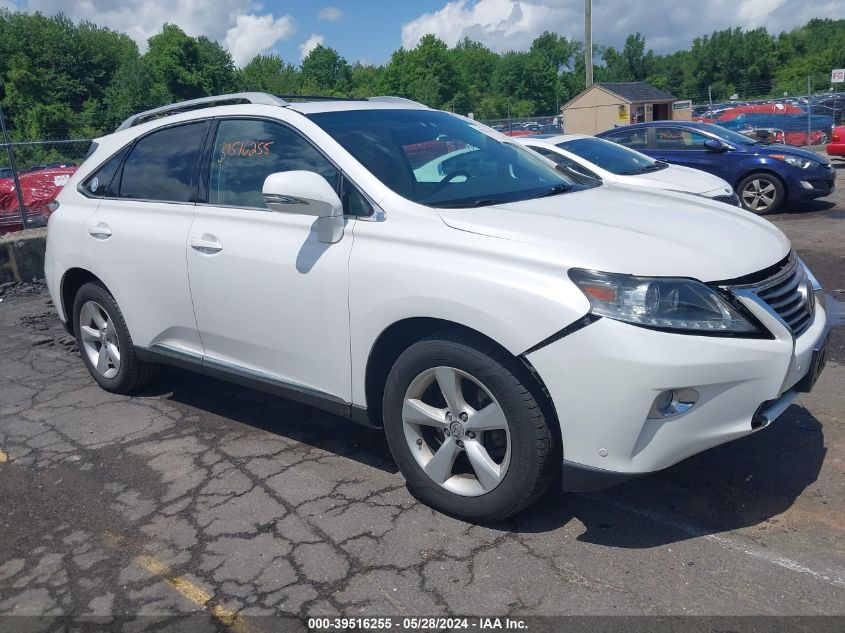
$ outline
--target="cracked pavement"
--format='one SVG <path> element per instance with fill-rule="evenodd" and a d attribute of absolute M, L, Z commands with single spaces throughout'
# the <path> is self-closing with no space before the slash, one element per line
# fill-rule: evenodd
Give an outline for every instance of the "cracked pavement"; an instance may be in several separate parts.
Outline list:
<path fill-rule="evenodd" d="M 845 370 L 841 343 L 812 394 L 804 395 L 769 429 L 692 458 L 658 474 L 585 496 L 551 491 L 532 508 L 506 523 L 476 526 L 448 518 L 415 501 L 396 470 L 382 435 L 299 404 L 169 367 L 156 384 L 131 398 L 101 391 L 87 373 L 71 338 L 60 328 L 43 286 L 29 285 L 7 293 L 0 305 L 0 615 L 162 616 L 198 614 L 213 626 L 245 630 L 262 616 L 493 615 L 566 614 L 656 615 L 845 614 L 845 476 L 843 436 Z M 825 204 L 798 215 L 774 217 L 829 289 L 845 288 L 841 192 L 835 210 Z"/>

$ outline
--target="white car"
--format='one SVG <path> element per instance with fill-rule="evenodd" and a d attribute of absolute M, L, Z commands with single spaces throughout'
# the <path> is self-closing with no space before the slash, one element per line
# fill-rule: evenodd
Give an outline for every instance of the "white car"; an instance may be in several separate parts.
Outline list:
<path fill-rule="evenodd" d="M 703 198 L 636 187 L 587 187 L 570 182 L 547 161 L 477 122 L 400 99 L 286 101 L 264 93 L 247 93 L 180 103 L 131 117 L 113 134 L 97 139 L 90 155 L 63 190 L 50 220 L 45 273 L 59 317 L 75 335 L 84 363 L 106 391 L 129 393 L 153 379 L 159 363 L 171 363 L 289 397 L 384 431 L 395 459 L 415 496 L 440 510 L 470 520 L 502 519 L 533 503 L 561 471 L 563 488 L 582 491 L 667 467 L 689 456 L 764 428 L 802 391 L 809 390 L 824 364 L 825 310 L 815 303 L 813 279 L 780 230 L 761 218 Z M 446 155 L 446 174 L 416 179 L 414 170 Z"/>
<path fill-rule="evenodd" d="M 658 161 L 637 151 L 603 139 L 579 134 L 565 134 L 567 135 L 518 137 L 513 140 L 528 147 L 554 162 L 573 178 L 586 182 L 622 183 L 626 185 L 691 193 L 740 207 L 740 200 L 729 183 L 716 176 L 700 170 Z"/>

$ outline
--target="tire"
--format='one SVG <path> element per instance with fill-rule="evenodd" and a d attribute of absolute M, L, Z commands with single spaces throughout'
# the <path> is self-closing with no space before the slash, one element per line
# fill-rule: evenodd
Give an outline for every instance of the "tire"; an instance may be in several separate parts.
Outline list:
<path fill-rule="evenodd" d="M 755 214 L 763 214 L 777 212 L 783 204 L 785 196 L 785 189 L 779 178 L 771 174 L 760 172 L 747 175 L 742 179 L 737 187 L 737 191 L 743 208 Z"/>
<path fill-rule="evenodd" d="M 83 285 L 76 294 L 73 306 L 74 330 L 77 344 L 84 362 L 95 381 L 105 390 L 113 393 L 126 394 L 147 385 L 156 378 L 159 368 L 157 364 L 143 362 L 139 360 L 121 312 L 115 300 L 102 284 L 94 281 Z M 105 363 L 100 364 L 105 357 Z"/>
<path fill-rule="evenodd" d="M 384 427 L 390 450 L 412 493 L 422 502 L 451 516 L 474 522 L 496 521 L 510 517 L 532 504 L 555 479 L 556 436 L 551 430 L 543 410 L 528 387 L 530 376 L 516 360 L 479 337 L 452 331 L 432 335 L 412 345 L 399 356 L 388 376 L 383 399 Z M 442 383 L 460 385 L 460 398 L 450 407 Z M 455 458 L 435 459 L 454 452 Z M 457 415 L 448 416 L 452 408 L 460 410 Z"/>

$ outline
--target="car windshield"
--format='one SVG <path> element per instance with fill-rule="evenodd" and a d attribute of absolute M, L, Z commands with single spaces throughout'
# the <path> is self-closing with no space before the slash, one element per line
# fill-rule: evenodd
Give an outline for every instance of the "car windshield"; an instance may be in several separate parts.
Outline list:
<path fill-rule="evenodd" d="M 391 190 L 412 201 L 434 207 L 464 207 L 483 206 L 565 193 L 573 184 L 539 156 L 510 142 L 508 138 L 481 124 L 448 113 L 432 110 L 377 109 L 318 113 L 309 115 L 310 119 L 327 132 Z"/>
<path fill-rule="evenodd" d="M 732 144 L 744 145 L 752 145 L 758 142 L 754 139 L 717 125 L 705 123 L 701 123 L 694 129 L 700 129 L 715 135 Z"/>
<path fill-rule="evenodd" d="M 586 137 L 561 142 L 556 145 L 616 175 L 633 175 L 646 173 L 666 168 L 665 164 L 656 161 L 641 153 L 618 144 L 598 138 Z"/>

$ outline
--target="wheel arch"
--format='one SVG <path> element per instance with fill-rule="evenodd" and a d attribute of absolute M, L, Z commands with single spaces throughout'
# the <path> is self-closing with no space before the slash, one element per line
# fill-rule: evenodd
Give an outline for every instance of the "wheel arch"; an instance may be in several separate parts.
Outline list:
<path fill-rule="evenodd" d="M 789 191 L 787 184 L 783 177 L 774 170 L 765 166 L 760 166 L 756 167 L 753 167 L 739 176 L 734 184 L 734 189 L 741 198 L 741 194 L 738 189 L 741 182 L 747 178 L 756 174 L 764 174 L 776 178 L 783 188 L 784 192 L 784 200 L 788 199 Z"/>
<path fill-rule="evenodd" d="M 65 326 L 69 333 L 73 333 L 74 329 L 74 319 L 73 308 L 75 297 L 79 290 L 84 284 L 95 281 L 106 286 L 98 277 L 86 269 L 77 267 L 69 269 L 63 275 L 60 288 L 61 306 L 63 312 L 65 316 Z"/>
<path fill-rule="evenodd" d="M 379 428 L 383 427 L 382 414 L 382 403 L 387 377 L 396 360 L 410 346 L 428 336 L 443 331 L 458 331 L 491 345 L 505 355 L 514 360 L 514 365 L 521 374 L 519 378 L 530 388 L 555 434 L 559 446 L 561 441 L 561 431 L 555 407 L 547 389 L 541 378 L 527 359 L 522 356 L 516 357 L 501 344 L 478 330 L 450 320 L 430 317 L 411 317 L 394 322 L 383 330 L 372 345 L 367 361 L 365 373 L 365 391 L 368 417 L 371 424 Z"/>

